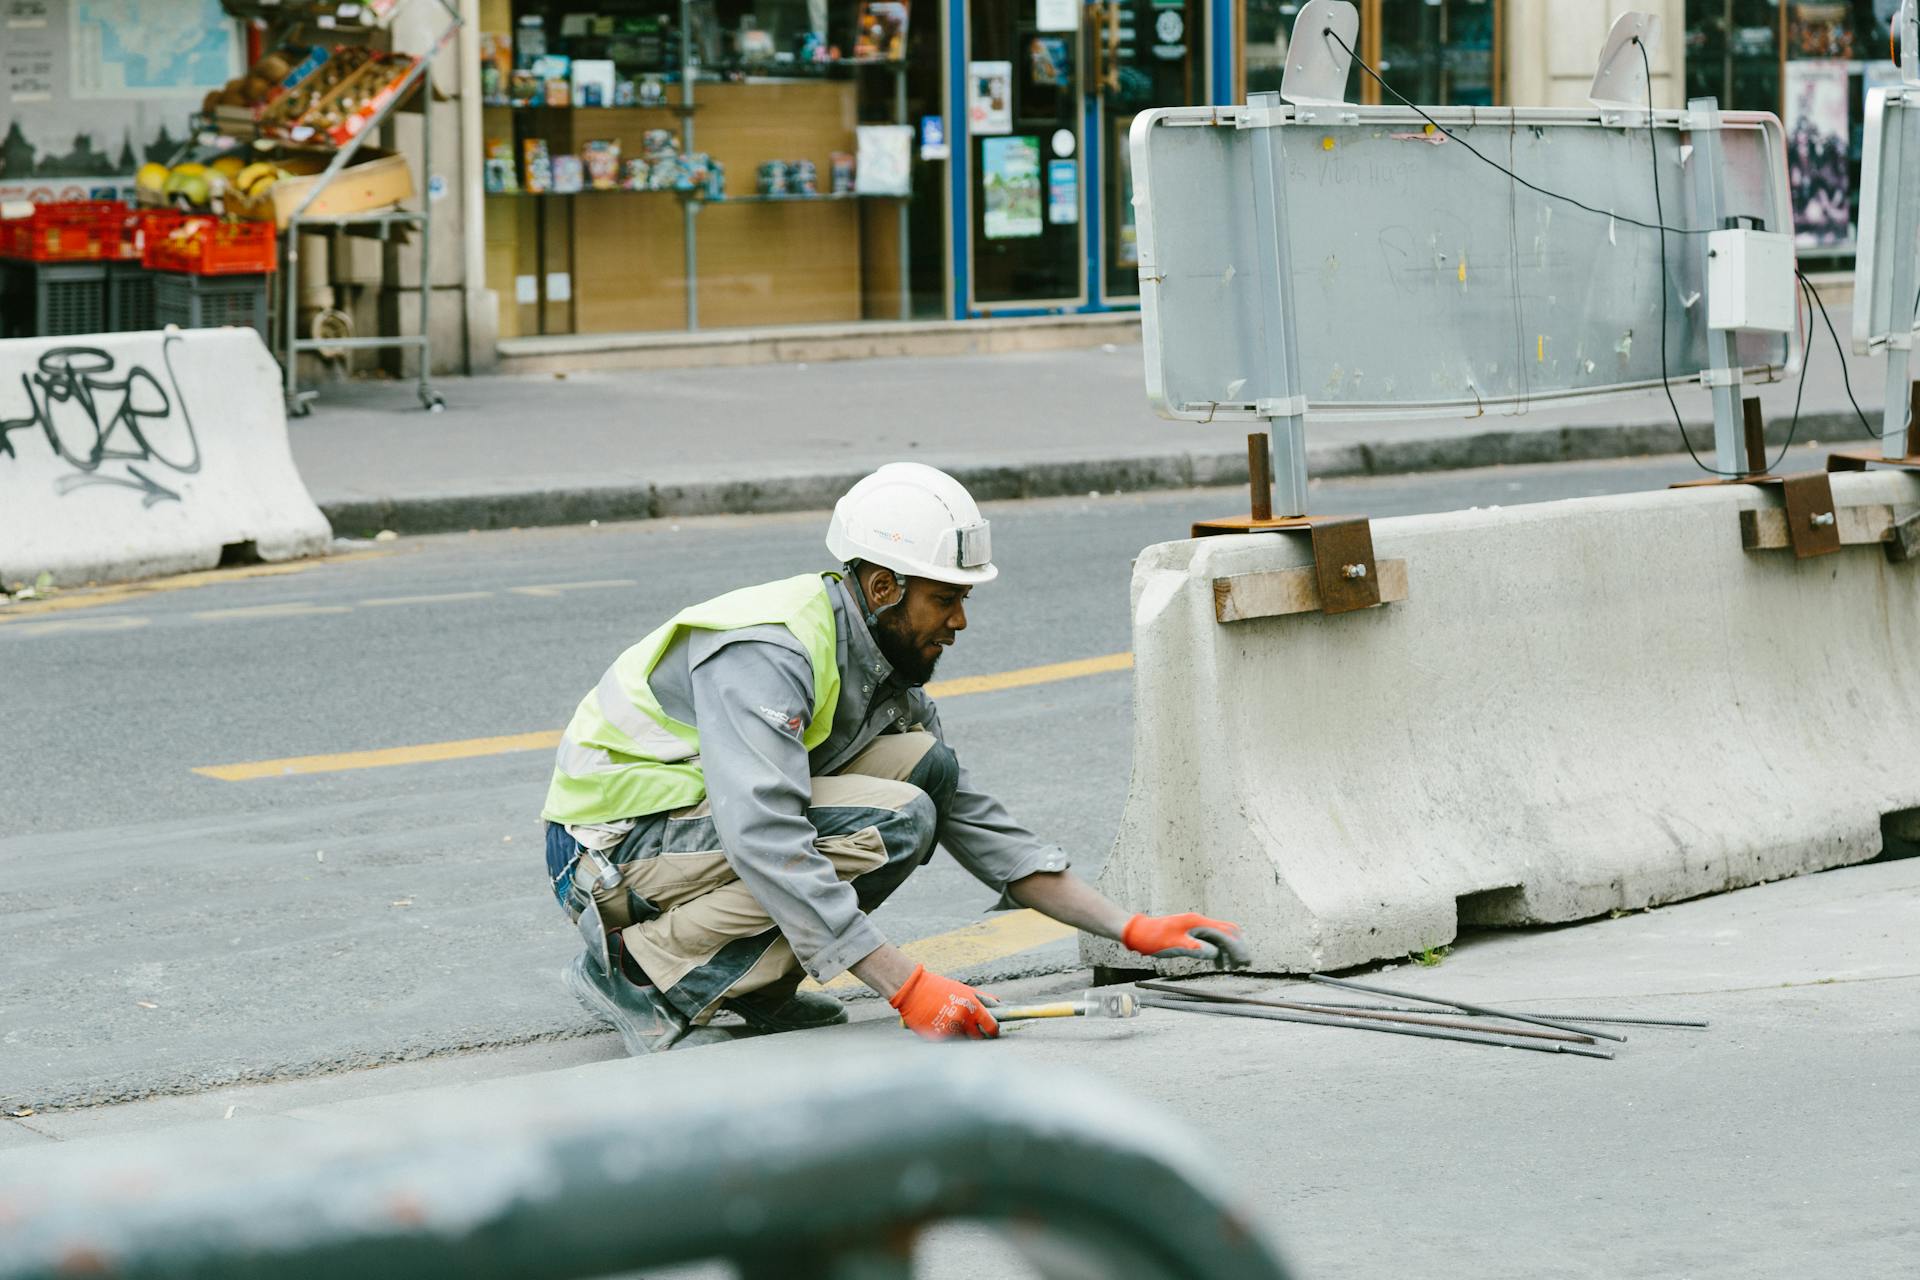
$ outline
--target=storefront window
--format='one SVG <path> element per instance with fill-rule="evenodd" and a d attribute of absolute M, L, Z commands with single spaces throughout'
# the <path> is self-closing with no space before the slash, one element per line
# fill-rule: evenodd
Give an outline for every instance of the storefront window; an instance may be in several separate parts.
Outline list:
<path fill-rule="evenodd" d="M 1360 55 L 1374 65 L 1394 88 L 1416 102 L 1428 105 L 1491 105 L 1499 101 L 1498 0 L 1360 0 Z M 1281 86 L 1292 25 L 1302 5 L 1295 0 L 1244 0 L 1244 76 L 1246 92 L 1277 91 Z M 1356 66 L 1349 81 L 1348 96 L 1352 102 L 1379 103 L 1379 87 Z"/>
<path fill-rule="evenodd" d="M 1714 95 L 1728 108 L 1778 112 L 1786 129 L 1796 237 L 1802 256 L 1844 258 L 1852 253 L 1858 216 L 1860 154 L 1866 94 L 1873 88 L 1898 82 L 1897 68 L 1889 56 L 1889 33 L 1899 0 L 1688 0 L 1686 65 L 1689 96 Z"/>
<path fill-rule="evenodd" d="M 1397 91 L 1420 104 L 1488 106 L 1495 102 L 1494 0 L 1377 0 L 1379 56 L 1376 66 Z"/>
<path fill-rule="evenodd" d="M 938 7 L 893 0 L 609 0 L 588 9 L 560 0 L 488 0 L 482 14 L 490 283 L 502 298 L 502 335 L 613 332 L 892 320 L 940 313 L 945 303 L 939 167 L 917 159 L 917 121 L 942 114 Z"/>
<path fill-rule="evenodd" d="M 1278 92 L 1283 79 L 1286 53 L 1293 23 L 1301 6 L 1296 0 L 1245 0 L 1243 27 L 1243 71 L 1245 93 Z"/>

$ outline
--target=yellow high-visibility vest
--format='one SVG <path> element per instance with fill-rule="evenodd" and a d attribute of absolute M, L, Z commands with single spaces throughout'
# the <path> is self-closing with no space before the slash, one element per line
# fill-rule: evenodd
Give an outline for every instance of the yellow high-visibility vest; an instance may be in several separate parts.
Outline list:
<path fill-rule="evenodd" d="M 668 716 L 655 697 L 648 681 L 656 665 L 681 634 L 693 629 L 721 631 L 776 624 L 788 628 L 809 655 L 813 671 L 813 706 L 801 739 L 809 752 L 829 736 L 840 689 L 836 652 L 837 633 L 827 577 L 810 574 L 740 589 L 684 610 L 621 654 L 579 704 L 563 736 L 542 815 L 546 820 L 564 824 L 603 823 L 696 805 L 706 794 L 697 729 Z"/>

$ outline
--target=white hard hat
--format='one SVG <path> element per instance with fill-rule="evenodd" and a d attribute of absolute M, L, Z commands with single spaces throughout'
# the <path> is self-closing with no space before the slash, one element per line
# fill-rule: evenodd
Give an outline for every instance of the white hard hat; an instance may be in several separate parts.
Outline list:
<path fill-rule="evenodd" d="M 861 561 L 882 565 L 904 576 L 926 578 L 962 586 L 991 582 L 999 572 L 991 562 L 989 526 L 966 488 L 941 470 L 919 463 L 891 463 L 857 482 L 835 505 L 826 538 L 827 549 L 842 563 Z"/>

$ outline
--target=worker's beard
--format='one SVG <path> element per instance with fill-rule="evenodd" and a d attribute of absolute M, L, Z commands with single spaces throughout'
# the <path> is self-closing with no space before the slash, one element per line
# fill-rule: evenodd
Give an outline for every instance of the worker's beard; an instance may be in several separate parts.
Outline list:
<path fill-rule="evenodd" d="M 897 611 L 891 611 L 879 617 L 873 630 L 877 645 L 898 676 L 910 686 L 924 685 L 931 679 L 941 654 L 937 653 L 930 659 L 921 658 L 920 645 L 900 628 Z"/>

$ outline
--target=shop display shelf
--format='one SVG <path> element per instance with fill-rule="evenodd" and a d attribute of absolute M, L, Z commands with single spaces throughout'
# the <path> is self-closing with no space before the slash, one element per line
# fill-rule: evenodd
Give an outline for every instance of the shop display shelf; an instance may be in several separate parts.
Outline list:
<path fill-rule="evenodd" d="M 718 200 L 704 201 L 710 204 L 808 204 L 825 203 L 857 199 L 855 193 L 783 194 L 781 195 L 755 193 L 735 196 L 730 195 Z"/>
<path fill-rule="evenodd" d="M 696 114 L 701 108 L 701 104 L 683 104 L 675 102 L 640 103 L 605 105 L 585 105 L 579 104 L 553 105 L 541 103 L 518 103 L 497 101 L 482 104 L 490 108 L 504 109 L 520 112 L 582 112 L 593 113 L 640 110 L 661 111 L 682 117 Z"/>
<path fill-rule="evenodd" d="M 530 192 L 523 189 L 484 192 L 489 197 L 512 197 L 542 199 L 568 199 L 578 196 L 658 196 L 694 198 L 694 191 L 675 188 L 648 188 L 644 189 L 616 188 L 609 189 L 588 187 L 578 191 L 560 192 Z"/>
<path fill-rule="evenodd" d="M 336 347 L 401 349 L 415 353 L 417 395 L 423 408 L 437 413 L 446 406 L 430 382 L 433 361 L 429 322 L 428 266 L 432 261 L 432 220 L 424 211 L 431 195 L 423 197 L 422 211 L 388 210 L 376 213 L 308 217 L 307 212 L 348 165 L 365 141 L 378 133 L 396 110 L 416 103 L 422 118 L 418 151 L 407 158 L 417 162 L 423 196 L 434 173 L 433 154 L 435 94 L 425 85 L 430 67 L 454 42 L 464 20 L 455 0 L 363 0 L 362 12 L 371 14 L 381 28 L 417 19 L 420 54 L 369 62 L 381 66 L 378 91 L 325 133 L 338 147 L 327 167 L 313 178 L 301 201 L 285 214 L 283 232 L 278 238 L 279 262 L 274 346 L 281 359 L 287 413 L 305 416 L 319 392 L 299 386 L 299 354 Z M 356 227 L 389 240 L 398 228 L 403 234 L 418 233 L 418 295 L 424 302 L 415 308 L 414 333 L 392 332 L 316 344 L 299 336 L 301 232 L 307 230 L 355 232 Z M 312 0 L 295 0 L 282 15 L 282 20 L 311 17 Z"/>

